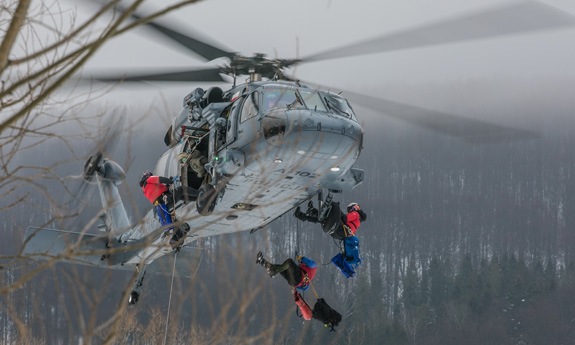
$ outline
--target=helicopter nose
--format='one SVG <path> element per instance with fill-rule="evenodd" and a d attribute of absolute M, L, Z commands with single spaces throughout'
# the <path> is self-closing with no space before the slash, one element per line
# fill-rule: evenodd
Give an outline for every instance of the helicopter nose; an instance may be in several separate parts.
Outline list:
<path fill-rule="evenodd" d="M 266 141 L 270 145 L 275 146 L 279 146 L 282 144 L 286 131 L 288 121 L 287 116 L 285 112 L 272 112 L 264 117 L 262 123 L 262 129 L 263 135 Z"/>
<path fill-rule="evenodd" d="M 359 123 L 340 116 L 330 116 L 325 113 L 310 110 L 294 109 L 295 110 L 272 111 L 262 118 L 261 133 L 265 140 L 267 148 L 259 147 L 269 153 L 278 150 L 279 156 L 291 151 L 297 157 L 305 157 L 322 160 L 333 157 L 341 158 L 345 156 L 345 162 L 349 159 L 353 160 L 358 158 L 361 148 L 363 132 Z M 273 151 L 267 151 L 272 147 Z"/>

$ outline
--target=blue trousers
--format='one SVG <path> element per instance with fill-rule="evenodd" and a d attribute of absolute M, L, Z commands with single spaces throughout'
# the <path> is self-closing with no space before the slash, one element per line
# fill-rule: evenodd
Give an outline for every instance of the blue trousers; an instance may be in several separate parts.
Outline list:
<path fill-rule="evenodd" d="M 156 201 L 156 205 L 155 205 L 158 217 L 163 228 L 164 227 L 171 224 L 172 224 L 172 219 L 170 213 L 169 213 L 166 205 L 165 204 L 157 203 Z M 171 228 L 167 228 L 163 231 L 165 231 L 173 230 L 173 227 L 169 227 Z"/>

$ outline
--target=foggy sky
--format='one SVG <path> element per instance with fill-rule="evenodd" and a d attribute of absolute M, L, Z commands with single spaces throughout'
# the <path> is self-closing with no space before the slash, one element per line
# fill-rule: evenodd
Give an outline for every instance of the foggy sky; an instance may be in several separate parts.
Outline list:
<path fill-rule="evenodd" d="M 226 48 L 249 55 L 257 52 L 285 58 L 306 56 L 384 34 L 407 29 L 512 2 L 495 0 L 477 2 L 449 0 L 431 0 L 408 2 L 395 0 L 350 2 L 332 0 L 310 1 L 300 0 L 287 2 L 262 0 L 237 1 L 227 0 L 208 0 L 189 6 L 169 15 L 162 21 L 184 32 L 199 33 Z M 575 29 L 563 30 L 452 44 L 322 62 L 305 64 L 297 68 L 296 75 L 305 80 L 336 86 L 358 85 L 370 87 L 383 83 L 398 82 L 417 83 L 423 81 L 438 82 L 472 78 L 575 78 L 574 62 L 575 58 Z M 132 67 L 202 67 L 205 63 L 179 47 L 168 43 L 150 30 L 143 28 L 110 41 L 88 65 L 86 70 L 117 69 Z M 564 11 L 575 14 L 575 4 L 567 0 L 542 1 Z M 144 5 L 143 10 L 159 9 L 165 1 L 152 1 Z M 79 8 L 81 13 L 89 13 L 94 7 L 86 6 Z"/>

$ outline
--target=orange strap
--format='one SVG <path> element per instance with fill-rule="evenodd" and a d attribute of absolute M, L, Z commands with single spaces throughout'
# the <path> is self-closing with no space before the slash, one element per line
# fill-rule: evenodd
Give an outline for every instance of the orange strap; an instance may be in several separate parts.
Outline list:
<path fill-rule="evenodd" d="M 343 228 L 345 236 L 348 237 L 353 235 L 353 232 L 352 234 L 351 229 L 348 225 L 344 224 L 343 223 Z"/>

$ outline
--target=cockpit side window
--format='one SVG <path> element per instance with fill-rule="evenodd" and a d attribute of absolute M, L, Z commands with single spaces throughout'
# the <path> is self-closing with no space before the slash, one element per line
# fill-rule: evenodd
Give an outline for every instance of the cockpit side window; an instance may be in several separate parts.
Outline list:
<path fill-rule="evenodd" d="M 329 93 L 323 93 L 322 95 L 325 102 L 328 108 L 328 110 L 336 114 L 344 116 L 352 119 L 356 121 L 355 115 L 352 109 L 347 100 L 339 96 Z"/>
<path fill-rule="evenodd" d="M 254 100 L 258 100 L 259 94 L 255 91 L 254 94 L 247 96 L 244 101 L 241 112 L 240 121 L 242 123 L 253 117 L 257 115 L 258 111 L 258 108 L 254 102 Z"/>

